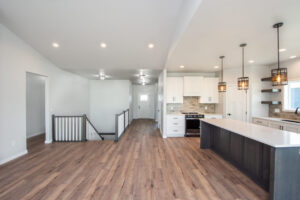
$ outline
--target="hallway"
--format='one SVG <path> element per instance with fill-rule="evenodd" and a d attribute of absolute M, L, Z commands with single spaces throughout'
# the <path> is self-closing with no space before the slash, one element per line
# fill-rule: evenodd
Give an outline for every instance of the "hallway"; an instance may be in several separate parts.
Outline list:
<path fill-rule="evenodd" d="M 119 142 L 107 141 L 92 141 L 81 143 L 53 143 L 48 145 L 37 143 L 27 155 L 6 164 L 0 167 L 0 199 L 103 199 L 107 200 L 116 199 L 159 199 L 252 199 L 268 199 L 268 194 L 251 180 L 210 150 L 201 150 L 199 146 L 201 141 L 197 138 L 174 138 L 162 139 L 155 123 L 151 120 L 134 120 Z"/>

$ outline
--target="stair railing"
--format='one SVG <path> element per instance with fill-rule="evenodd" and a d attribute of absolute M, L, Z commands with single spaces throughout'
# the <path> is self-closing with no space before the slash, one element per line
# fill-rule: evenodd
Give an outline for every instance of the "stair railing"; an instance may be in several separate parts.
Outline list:
<path fill-rule="evenodd" d="M 115 115 L 115 142 L 118 142 L 122 136 L 123 134 L 127 129 L 130 124 L 129 113 L 129 109 L 125 110 L 120 113 Z"/>
<path fill-rule="evenodd" d="M 87 141 L 87 134 L 88 126 L 92 127 L 97 135 L 99 136 L 101 140 L 105 140 L 104 139 L 102 135 L 95 127 L 87 117 L 86 115 L 76 116 L 60 116 L 52 115 L 52 125 L 53 137 L 52 137 L 54 142 L 78 142 Z"/>
<path fill-rule="evenodd" d="M 56 142 L 71 142 L 82 141 L 86 141 L 86 118 L 83 114 L 83 116 L 58 116 L 52 115 L 52 119 L 53 141 Z"/>
<path fill-rule="evenodd" d="M 97 129 L 91 122 L 89 118 L 85 115 L 71 116 L 60 116 L 52 115 L 52 124 L 53 138 L 52 136 L 54 142 L 70 142 L 87 141 L 87 136 L 89 138 L 96 133 L 100 138 L 101 140 L 105 140 L 103 136 L 110 136 L 108 135 L 114 136 L 114 141 L 117 142 L 119 141 L 123 134 L 127 129 L 130 123 L 129 114 L 129 109 L 127 109 L 118 114 L 115 115 L 115 133 L 100 133 Z M 89 127 L 90 127 L 95 131 L 91 132 Z"/>

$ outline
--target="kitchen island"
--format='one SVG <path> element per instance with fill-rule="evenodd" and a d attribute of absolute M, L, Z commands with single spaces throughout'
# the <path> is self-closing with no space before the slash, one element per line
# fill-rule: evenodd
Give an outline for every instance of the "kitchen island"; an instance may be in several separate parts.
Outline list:
<path fill-rule="evenodd" d="M 201 136 L 200 148 L 205 149 L 209 148 L 213 150 L 238 168 L 270 193 L 270 199 L 300 199 L 300 134 L 270 128 L 240 121 L 228 119 L 202 119 L 200 124 L 201 128 L 200 138 Z"/>

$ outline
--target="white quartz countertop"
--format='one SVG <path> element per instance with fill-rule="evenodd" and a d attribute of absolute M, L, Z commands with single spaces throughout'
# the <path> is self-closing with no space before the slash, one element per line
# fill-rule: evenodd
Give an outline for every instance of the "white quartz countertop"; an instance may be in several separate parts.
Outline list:
<path fill-rule="evenodd" d="M 216 115 L 221 116 L 223 115 L 219 113 L 199 113 L 197 114 L 202 114 L 208 116 L 218 116 Z M 186 115 L 181 113 L 182 112 L 170 112 L 166 114 L 169 115 Z"/>
<path fill-rule="evenodd" d="M 279 123 L 284 123 L 292 125 L 296 125 L 299 126 L 300 124 L 300 123 L 287 121 L 282 121 L 285 120 L 298 121 L 300 120 L 286 119 L 282 118 L 266 117 L 253 117 L 253 118 L 266 120 L 270 121 L 281 122 Z"/>
<path fill-rule="evenodd" d="M 299 134 L 292 132 L 280 130 L 275 129 L 254 124 L 236 120 L 228 119 L 201 119 L 201 121 L 203 121 L 213 125 L 229 131 L 254 140 L 268 145 L 274 147 L 278 148 L 279 147 L 300 147 L 300 134 Z"/>

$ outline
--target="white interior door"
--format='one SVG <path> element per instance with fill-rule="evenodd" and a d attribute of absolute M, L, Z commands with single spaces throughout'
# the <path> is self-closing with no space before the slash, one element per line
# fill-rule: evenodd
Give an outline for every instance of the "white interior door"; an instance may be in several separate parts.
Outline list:
<path fill-rule="evenodd" d="M 154 119 L 155 113 L 155 102 L 154 104 L 155 98 L 155 85 L 141 86 L 138 85 L 134 87 L 134 118 L 141 118 Z"/>
<path fill-rule="evenodd" d="M 246 91 L 242 90 L 238 90 L 236 86 L 234 85 L 228 85 L 227 88 L 226 95 L 225 112 L 226 118 L 244 121 L 247 121 L 247 105 L 247 95 Z"/>

